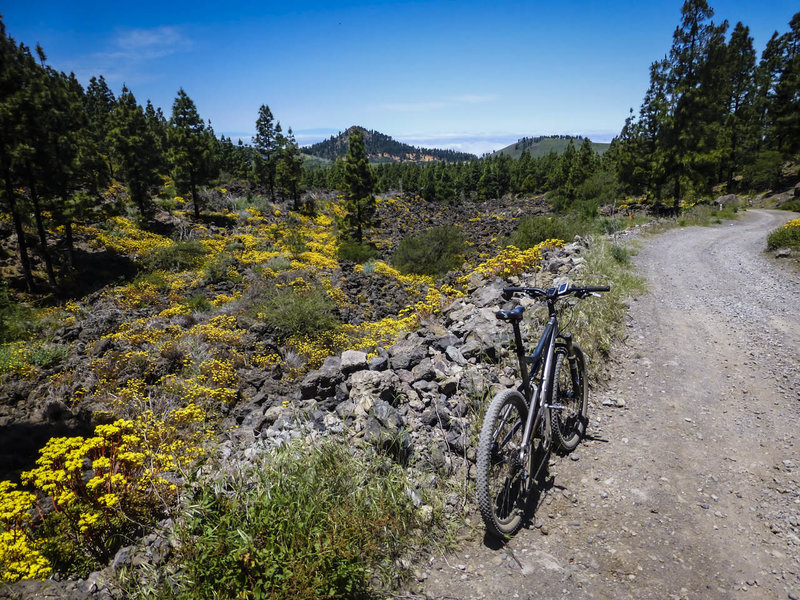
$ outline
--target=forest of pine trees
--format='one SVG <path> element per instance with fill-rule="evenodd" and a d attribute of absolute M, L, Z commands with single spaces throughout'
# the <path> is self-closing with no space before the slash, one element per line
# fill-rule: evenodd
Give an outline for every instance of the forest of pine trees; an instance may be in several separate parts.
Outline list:
<path fill-rule="evenodd" d="M 287 198 L 299 203 L 302 169 L 301 153 L 290 128 L 285 136 L 279 123 L 274 122 L 268 107 L 261 106 L 254 147 L 233 144 L 229 138 L 217 138 L 210 123 L 201 118 L 193 101 L 183 89 L 178 90 L 169 119 L 148 101 L 142 106 L 126 86 L 115 96 L 102 75 L 91 79 L 85 90 L 73 74 L 58 72 L 49 66 L 43 48 L 32 50 L 8 36 L 0 19 L 0 216 L 7 216 L 12 223 L 20 270 L 28 291 L 35 291 L 31 252 L 44 264 L 50 290 L 58 288 L 58 270 L 68 271 L 74 263 L 73 225 L 76 221 L 90 222 L 127 210 L 126 203 L 108 202 L 115 184 L 125 187 L 127 200 L 145 222 L 152 217 L 154 209 L 152 198 L 169 176 L 177 192 L 191 200 L 195 218 L 200 218 L 202 209 L 200 190 L 218 180 L 221 174 L 264 185 L 272 199 Z M 63 237 L 53 244 L 54 231 Z"/>
<path fill-rule="evenodd" d="M 727 21 L 713 22 L 713 11 L 705 0 L 686 0 L 681 11 L 681 22 L 674 32 L 672 46 L 665 57 L 652 63 L 650 70 L 650 83 L 638 113 L 632 111 L 610 151 L 622 192 L 635 195 L 645 194 L 657 200 L 671 199 L 676 209 L 682 197 L 703 197 L 715 190 L 767 189 L 778 182 L 784 160 L 795 160 L 800 149 L 800 13 L 793 15 L 788 33 L 772 35 L 758 62 L 748 27 L 739 21 L 732 29 Z"/>
<path fill-rule="evenodd" d="M 800 151 L 800 12 L 793 17 L 786 32 L 774 34 L 758 57 L 747 25 L 716 21 L 706 0 L 685 0 L 669 52 L 650 66 L 650 82 L 638 111 L 632 109 L 620 133 L 601 157 L 587 139 L 576 140 L 565 151 L 536 158 L 526 151 L 517 160 L 499 152 L 478 160 L 448 153 L 451 162 L 370 164 L 376 193 L 394 191 L 442 202 L 459 202 L 519 194 L 546 194 L 555 210 L 579 210 L 590 215 L 621 196 L 643 198 L 679 209 L 681 202 L 725 192 L 760 191 L 778 186 L 786 165 L 797 162 Z M 291 129 L 285 132 L 266 104 L 259 108 L 252 145 L 216 136 L 210 122 L 201 118 L 193 101 L 183 89 L 178 90 L 169 117 L 148 101 L 143 106 L 125 86 L 116 97 L 102 76 L 92 78 L 85 89 L 73 74 L 58 72 L 48 65 L 43 48 L 31 49 L 9 37 L 0 19 L 0 217 L 10 223 L 19 270 L 29 292 L 35 290 L 31 253 L 43 267 L 50 290 L 58 288 L 58 273 L 69 271 L 74 262 L 73 225 L 129 210 L 137 212 L 145 224 L 154 214 L 153 196 L 169 178 L 178 193 L 190 201 L 196 220 L 203 210 L 201 189 L 221 181 L 238 181 L 271 200 L 286 200 L 299 211 L 304 189 L 347 189 L 346 162 L 339 157 L 327 167 L 307 168 Z"/>

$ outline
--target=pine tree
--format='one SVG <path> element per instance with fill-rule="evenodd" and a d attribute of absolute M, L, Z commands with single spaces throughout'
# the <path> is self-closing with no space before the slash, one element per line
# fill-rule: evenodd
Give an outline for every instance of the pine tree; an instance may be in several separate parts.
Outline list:
<path fill-rule="evenodd" d="M 293 208 L 296 212 L 300 210 L 300 191 L 301 179 L 303 175 L 303 161 L 302 154 L 298 146 L 291 128 L 289 128 L 287 133 L 286 140 L 281 150 L 276 170 L 276 179 L 283 195 L 291 199 L 293 203 Z"/>
<path fill-rule="evenodd" d="M 776 142 L 776 147 L 786 155 L 791 156 L 800 151 L 800 11 L 793 16 L 790 22 L 790 31 L 782 36 L 782 48 L 780 75 L 777 82 L 773 106 L 774 117 L 774 130 L 772 134 Z"/>
<path fill-rule="evenodd" d="M 211 158 L 211 150 L 205 124 L 200 118 L 194 103 L 181 87 L 173 104 L 172 114 L 167 131 L 169 149 L 167 155 L 175 183 L 180 193 L 191 193 L 195 218 L 200 219 L 198 187 L 207 184 L 213 176 L 210 166 Z"/>
<path fill-rule="evenodd" d="M 83 97 L 85 111 L 88 119 L 87 130 L 87 137 L 83 142 L 97 162 L 92 168 L 95 174 L 94 182 L 92 183 L 93 193 L 97 194 L 101 188 L 108 184 L 113 174 L 113 167 L 107 145 L 109 132 L 111 127 L 111 117 L 116 101 L 113 93 L 108 86 L 102 74 L 99 78 L 92 77 Z"/>
<path fill-rule="evenodd" d="M 347 213 L 346 220 L 351 238 L 360 244 L 364 237 L 364 229 L 372 223 L 376 212 L 376 203 L 373 193 L 375 181 L 368 162 L 362 130 L 354 128 L 349 134 L 349 146 L 344 166 L 344 173 L 345 195 L 344 203 Z"/>
<path fill-rule="evenodd" d="M 756 57 L 752 38 L 749 34 L 749 29 L 740 22 L 734 28 L 728 46 L 728 62 L 727 77 L 728 87 L 727 108 L 723 126 L 723 139 L 721 143 L 725 172 L 723 176 L 730 188 L 733 183 L 734 173 L 741 170 L 755 151 L 758 141 L 758 132 L 755 107 L 756 91 Z"/>
<path fill-rule="evenodd" d="M 259 110 L 259 115 L 256 122 L 256 135 L 254 139 L 254 146 L 262 159 L 254 164 L 254 172 L 257 183 L 267 186 L 271 200 L 275 198 L 275 186 L 277 162 L 280 145 L 280 124 L 276 127 L 272 113 L 267 105 L 262 105 Z"/>
<path fill-rule="evenodd" d="M 151 189 L 159 183 L 158 168 L 162 161 L 159 149 L 159 144 L 153 132 L 148 126 L 144 112 L 141 106 L 137 104 L 134 94 L 124 86 L 112 112 L 111 127 L 109 134 L 110 145 L 113 151 L 115 162 L 122 180 L 127 186 L 131 200 L 135 203 L 143 216 L 149 216 L 152 211 L 152 205 L 149 198 Z"/>
<path fill-rule="evenodd" d="M 25 93 L 26 81 L 31 75 L 30 65 L 26 61 L 22 47 L 18 47 L 15 41 L 6 35 L 5 25 L 0 18 L 0 178 L 2 178 L 2 200 L 11 216 L 17 241 L 20 266 L 28 292 L 34 291 L 34 282 L 29 254 L 23 227 L 24 211 L 16 191 L 20 184 L 19 161 L 19 152 L 24 136 L 18 114 L 25 101 Z"/>

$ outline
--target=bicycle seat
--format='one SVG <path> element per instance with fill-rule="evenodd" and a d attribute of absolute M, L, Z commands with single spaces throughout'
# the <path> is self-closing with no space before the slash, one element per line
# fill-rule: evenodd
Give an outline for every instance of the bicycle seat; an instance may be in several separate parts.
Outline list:
<path fill-rule="evenodd" d="M 509 311 L 497 311 L 495 314 L 497 319 L 508 322 L 518 322 L 522 320 L 524 311 L 524 307 L 520 305 Z"/>

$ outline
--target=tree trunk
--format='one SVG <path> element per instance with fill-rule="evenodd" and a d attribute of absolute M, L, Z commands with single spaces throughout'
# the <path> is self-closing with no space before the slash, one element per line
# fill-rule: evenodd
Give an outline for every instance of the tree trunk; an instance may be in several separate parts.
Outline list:
<path fill-rule="evenodd" d="M 192 197 L 194 207 L 194 211 L 195 219 L 198 220 L 200 219 L 199 203 L 197 195 L 196 185 L 193 178 L 190 181 Z"/>
<path fill-rule="evenodd" d="M 57 286 L 51 258 L 48 250 L 47 241 L 37 194 L 35 184 L 32 178 L 30 178 L 30 184 L 31 199 L 33 206 L 36 225 L 41 247 L 41 253 L 44 260 L 49 283 L 54 290 Z"/>
<path fill-rule="evenodd" d="M 72 220 L 71 218 L 66 221 L 65 227 L 65 232 L 66 236 L 67 248 L 68 266 L 74 269 L 76 261 L 75 259 L 74 244 L 72 224 Z"/>
<path fill-rule="evenodd" d="M 71 216 L 67 216 L 65 226 L 65 234 L 67 245 L 67 261 L 70 269 L 74 268 L 75 264 L 74 240 L 73 235 L 72 224 L 73 220 Z M 62 189 L 61 194 L 62 199 L 66 206 L 68 195 L 66 189 Z"/>
<path fill-rule="evenodd" d="M 12 185 L 10 176 L 7 171 L 5 175 L 6 189 L 6 195 L 8 199 L 18 245 L 20 264 L 26 284 L 26 288 L 29 293 L 34 292 L 35 286 L 32 274 L 29 256 L 21 218 L 17 210 L 15 192 Z"/>

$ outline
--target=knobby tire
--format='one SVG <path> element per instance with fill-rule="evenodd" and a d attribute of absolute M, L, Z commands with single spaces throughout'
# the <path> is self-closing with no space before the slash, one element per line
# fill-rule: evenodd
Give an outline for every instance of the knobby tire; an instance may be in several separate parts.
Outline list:
<path fill-rule="evenodd" d="M 579 444 L 585 433 L 588 420 L 587 416 L 588 408 L 588 384 L 586 378 L 585 356 L 577 343 L 573 343 L 574 365 L 571 365 L 567 355 L 567 348 L 563 346 L 557 347 L 555 353 L 556 360 L 552 404 L 563 407 L 563 409 L 552 409 L 551 416 L 554 442 L 556 447 L 560 452 L 565 453 L 572 451 Z"/>
<path fill-rule="evenodd" d="M 528 410 L 523 397 L 517 390 L 507 389 L 499 393 L 491 402 L 484 418 L 480 435 L 477 454 L 477 496 L 479 508 L 487 530 L 490 534 L 501 539 L 514 534 L 521 527 L 524 514 L 530 469 L 530 454 L 526 466 L 520 463 L 519 456 Z"/>

